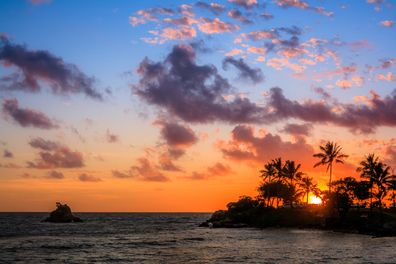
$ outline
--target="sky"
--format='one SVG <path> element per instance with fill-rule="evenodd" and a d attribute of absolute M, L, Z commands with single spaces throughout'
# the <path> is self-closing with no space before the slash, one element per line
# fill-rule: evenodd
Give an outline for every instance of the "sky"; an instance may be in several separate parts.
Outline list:
<path fill-rule="evenodd" d="M 375 153 L 383 161 L 396 169 L 396 36 L 396 1 L 382 0 L 339 1 L 271 0 L 173 1 L 141 1 L 7 0 L 0 2 L 0 211 L 50 211 L 57 201 L 70 204 L 74 211 L 109 212 L 208 212 L 224 208 L 227 203 L 243 195 L 256 196 L 260 170 L 267 161 L 280 157 L 302 163 L 302 170 L 326 190 L 328 178 L 323 167 L 312 168 L 316 161 L 313 156 L 326 141 L 336 141 L 348 157 L 344 163 L 335 166 L 333 179 L 349 176 L 359 177 L 356 167 L 367 153 Z"/>

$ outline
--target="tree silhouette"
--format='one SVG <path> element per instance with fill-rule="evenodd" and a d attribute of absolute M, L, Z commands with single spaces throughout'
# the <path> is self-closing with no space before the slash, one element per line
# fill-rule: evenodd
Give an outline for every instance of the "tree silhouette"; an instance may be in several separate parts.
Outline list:
<path fill-rule="evenodd" d="M 346 155 L 341 152 L 342 148 L 336 143 L 328 141 L 324 146 L 320 146 L 320 148 L 321 152 L 319 153 L 314 154 L 313 156 L 320 159 L 320 161 L 313 166 L 316 167 L 322 165 L 327 166 L 326 169 L 326 174 L 329 170 L 330 173 L 329 178 L 329 193 L 331 193 L 332 175 L 333 162 L 334 163 L 344 163 L 343 159 L 348 157 L 348 155 Z"/>
<path fill-rule="evenodd" d="M 368 154 L 365 158 L 365 159 L 361 161 L 359 165 L 361 165 L 357 168 L 357 172 L 359 172 L 361 177 L 369 180 L 370 190 L 370 207 L 371 209 L 373 205 L 372 201 L 373 195 L 373 188 L 375 175 L 374 177 L 375 169 L 376 165 L 377 167 L 378 162 L 378 158 L 377 156 L 376 158 L 374 154 Z"/>
<path fill-rule="evenodd" d="M 299 186 L 301 187 L 303 191 L 306 196 L 306 203 L 308 204 L 309 195 L 311 192 L 316 196 L 320 196 L 320 194 L 321 192 L 316 183 L 313 183 L 313 178 L 308 176 L 301 178 L 301 181 L 299 182 Z"/>

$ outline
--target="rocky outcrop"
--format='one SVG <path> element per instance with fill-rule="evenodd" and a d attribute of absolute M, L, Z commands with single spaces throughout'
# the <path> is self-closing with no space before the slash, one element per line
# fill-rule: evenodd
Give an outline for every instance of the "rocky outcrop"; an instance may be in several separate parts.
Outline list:
<path fill-rule="evenodd" d="M 42 221 L 44 222 L 61 223 L 81 222 L 83 220 L 73 215 L 71 210 L 69 206 L 66 204 L 62 204 L 58 202 L 56 204 L 57 209 L 53 211 L 49 214 L 51 215 Z"/>

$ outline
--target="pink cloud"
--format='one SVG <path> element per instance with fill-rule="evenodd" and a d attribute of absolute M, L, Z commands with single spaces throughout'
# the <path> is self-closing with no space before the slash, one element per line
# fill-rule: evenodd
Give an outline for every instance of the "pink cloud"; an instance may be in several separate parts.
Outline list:
<path fill-rule="evenodd" d="M 390 20 L 383 20 L 385 21 L 381 21 L 381 25 L 385 27 L 392 27 L 394 24 L 394 22 Z"/>
<path fill-rule="evenodd" d="M 209 34 L 217 34 L 227 32 L 232 32 L 240 29 L 241 28 L 237 25 L 221 21 L 219 18 L 216 18 L 212 20 L 208 19 L 204 19 L 204 22 L 200 23 L 198 26 L 200 30 L 204 33 Z"/>
<path fill-rule="evenodd" d="M 396 80 L 396 76 L 391 72 L 386 73 L 388 74 L 377 74 L 377 76 L 376 76 L 378 80 L 385 81 L 394 81 Z"/>
<path fill-rule="evenodd" d="M 241 6 L 247 9 L 249 9 L 258 4 L 257 1 L 258 0 L 228 0 L 228 2 Z"/>

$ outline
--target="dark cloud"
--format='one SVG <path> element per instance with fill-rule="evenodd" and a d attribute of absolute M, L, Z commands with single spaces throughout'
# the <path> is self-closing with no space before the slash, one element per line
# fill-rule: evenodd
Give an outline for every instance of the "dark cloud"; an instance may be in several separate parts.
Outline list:
<path fill-rule="evenodd" d="M 218 74 L 216 67 L 212 65 L 206 65 L 200 66 L 195 63 L 195 52 L 191 46 L 174 46 L 172 51 L 163 62 L 153 63 L 146 58 L 140 64 L 138 71 L 141 77 L 139 83 L 134 86 L 134 90 L 137 95 L 148 103 L 167 109 L 171 113 L 188 122 L 196 122 L 201 123 L 219 120 L 233 123 L 236 122 L 257 122 L 260 118 L 261 109 L 245 98 L 236 98 L 230 102 L 225 100 L 223 95 L 231 93 L 231 87 L 227 80 Z"/>
<path fill-rule="evenodd" d="M 330 99 L 331 97 L 330 93 L 329 93 L 324 89 L 321 87 L 315 87 L 314 86 L 313 91 L 318 94 L 324 99 Z"/>
<path fill-rule="evenodd" d="M 249 24 L 253 23 L 253 22 L 243 15 L 239 10 L 235 9 L 228 11 L 228 16 L 240 22 L 245 24 Z"/>
<path fill-rule="evenodd" d="M 396 126 L 396 90 L 393 91 L 391 95 L 381 98 L 375 94 L 370 98 L 366 104 L 343 104 L 339 103 L 335 105 L 327 104 L 324 102 L 310 101 L 306 101 L 302 103 L 285 98 L 280 88 L 271 88 L 269 99 L 267 106 L 271 108 L 271 112 L 267 114 L 266 119 L 271 122 L 279 121 L 285 119 L 294 118 L 308 122 L 319 123 L 332 123 L 336 125 L 349 128 L 351 131 L 361 133 L 372 133 L 380 126 Z M 334 111 L 337 107 L 338 111 Z"/>
<path fill-rule="evenodd" d="M 287 124 L 281 131 L 292 135 L 295 136 L 308 136 L 310 135 L 313 128 L 312 125 L 308 124 Z"/>
<path fill-rule="evenodd" d="M 24 127 L 28 127 L 30 126 L 43 129 L 51 129 L 58 128 L 58 125 L 43 113 L 36 110 L 26 108 L 24 109 L 19 107 L 17 99 L 13 98 L 15 99 L 10 99 L 4 100 L 3 104 L 3 108 L 2 110 L 6 117 L 10 118 L 20 125 Z"/>
<path fill-rule="evenodd" d="M 7 90 L 19 90 L 31 92 L 39 92 L 42 88 L 41 83 L 46 83 L 54 94 L 62 94 L 83 93 L 88 96 L 95 99 L 102 99 L 102 95 L 94 89 L 94 78 L 88 76 L 79 70 L 76 65 L 64 62 L 61 58 L 55 56 L 47 51 L 39 50 L 28 50 L 25 46 L 11 43 L 9 40 L 2 38 L 0 44 L 0 62 L 7 67 L 13 67 L 17 70 L 10 75 L 3 77 L 0 81 L 0 89 Z"/>
<path fill-rule="evenodd" d="M 41 139 L 43 138 L 35 138 L 28 143 L 34 148 L 39 150 L 39 157 L 36 161 L 32 162 L 28 162 L 28 167 L 41 169 L 60 168 L 78 168 L 84 166 L 83 155 L 79 152 L 70 150 L 68 147 L 52 141 Z"/>
<path fill-rule="evenodd" d="M 159 169 L 166 171 L 180 172 L 183 171 L 179 166 L 175 165 L 172 158 L 169 154 L 170 153 L 164 153 L 159 159 Z"/>
<path fill-rule="evenodd" d="M 64 176 L 62 172 L 60 172 L 53 170 L 54 171 L 50 171 L 47 175 L 46 178 L 53 179 L 64 179 Z"/>
<path fill-rule="evenodd" d="M 218 14 L 224 11 L 225 9 L 226 8 L 222 5 L 215 3 L 209 3 L 211 4 L 201 1 L 199 1 L 195 3 L 195 6 L 200 7 L 198 8 L 206 9 L 214 13 L 214 14 Z"/>
<path fill-rule="evenodd" d="M 187 122 L 204 123 L 219 121 L 230 123 L 250 123 L 267 124 L 294 118 L 309 123 L 333 124 L 339 126 L 349 128 L 352 132 L 363 133 L 373 133 L 380 126 L 396 126 L 396 90 L 383 98 L 373 93 L 371 98 L 362 104 L 348 103 L 341 103 L 334 100 L 308 100 L 301 102 L 289 99 L 284 96 L 282 89 L 277 87 L 270 89 L 264 105 L 258 105 L 245 98 L 238 97 L 231 101 L 225 100 L 226 95 L 232 94 L 232 89 L 227 79 L 219 75 L 215 66 L 211 65 L 200 66 L 195 63 L 195 53 L 192 46 L 174 46 L 172 51 L 163 62 L 151 62 L 146 58 L 141 62 L 138 71 L 141 77 L 139 83 L 133 87 L 137 95 L 149 104 L 155 105 Z"/>
<path fill-rule="evenodd" d="M 207 47 L 205 42 L 203 41 L 205 40 L 199 39 L 201 40 L 197 40 L 190 43 L 190 45 L 196 52 L 203 53 L 211 53 L 213 50 L 211 48 Z"/>
<path fill-rule="evenodd" d="M 250 161 L 257 162 L 261 164 L 269 160 L 279 157 L 286 159 L 294 160 L 305 164 L 309 167 L 314 164 L 313 153 L 314 155 L 314 150 L 312 146 L 308 144 L 300 137 L 296 142 L 283 141 L 280 136 L 269 133 L 262 136 L 256 136 L 255 133 L 254 128 L 250 126 L 240 125 L 234 128 L 232 132 L 232 139 L 228 142 L 220 146 L 223 155 L 227 158 L 239 161 Z"/>
<path fill-rule="evenodd" d="M 264 80 L 264 76 L 260 68 L 252 68 L 241 59 L 237 60 L 232 57 L 228 57 L 223 60 L 223 67 L 226 71 L 228 67 L 228 65 L 232 65 L 239 70 L 239 78 L 246 80 L 248 80 L 254 83 L 259 83 L 263 81 Z"/>
<path fill-rule="evenodd" d="M 83 182 L 98 182 L 102 181 L 102 179 L 98 177 L 84 173 L 79 175 L 78 179 Z"/>
<path fill-rule="evenodd" d="M 12 152 L 6 149 L 3 151 L 3 157 L 6 158 L 13 158 L 14 156 Z"/>
<path fill-rule="evenodd" d="M 188 127 L 186 127 L 176 123 L 166 123 L 166 122 L 162 124 L 161 133 L 161 135 L 168 145 L 174 147 L 174 146 L 178 147 L 189 146 L 196 143 L 198 140 L 193 130 Z"/>

